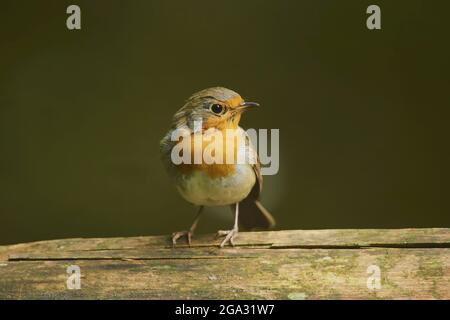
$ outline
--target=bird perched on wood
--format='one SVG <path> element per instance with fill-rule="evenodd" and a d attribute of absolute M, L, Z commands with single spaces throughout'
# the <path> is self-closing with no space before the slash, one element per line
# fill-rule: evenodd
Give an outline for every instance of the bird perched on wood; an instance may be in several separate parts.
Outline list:
<path fill-rule="evenodd" d="M 244 101 L 239 94 L 229 89 L 221 87 L 213 87 L 195 93 L 187 100 L 183 107 L 176 112 L 173 118 L 172 126 L 160 143 L 161 156 L 169 174 L 182 197 L 189 202 L 200 207 L 190 230 L 172 233 L 172 241 L 174 246 L 179 238 L 186 237 L 189 244 L 204 206 L 225 206 L 230 205 L 234 213 L 234 225 L 232 229 L 227 231 L 219 230 L 217 234 L 225 237 L 219 247 L 229 243 L 234 246 L 234 240 L 237 236 L 239 223 L 247 229 L 266 229 L 274 226 L 275 221 L 271 214 L 263 206 L 259 200 L 263 180 L 260 170 L 260 164 L 258 156 L 246 132 L 238 125 L 244 111 L 258 107 L 258 103 Z M 192 161 L 174 161 L 174 148 L 181 149 L 179 156 Z M 206 161 L 207 149 L 214 159 L 225 159 L 229 161 Z M 220 143 L 216 144 L 212 142 L 211 136 L 220 136 Z M 246 154 L 245 161 L 237 161 L 240 154 Z M 202 162 L 195 161 L 195 154 L 200 154 Z M 235 134 L 230 137 L 229 132 Z"/>

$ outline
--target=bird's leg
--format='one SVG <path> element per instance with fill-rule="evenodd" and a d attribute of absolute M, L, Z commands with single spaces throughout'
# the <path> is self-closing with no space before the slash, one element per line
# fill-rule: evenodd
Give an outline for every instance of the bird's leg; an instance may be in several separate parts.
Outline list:
<path fill-rule="evenodd" d="M 233 229 L 224 231 L 225 230 L 220 230 L 217 232 L 217 236 L 225 236 L 225 239 L 221 242 L 220 247 L 223 248 L 228 241 L 233 247 L 234 245 L 234 240 L 238 233 L 238 221 L 239 207 L 239 203 L 236 203 L 235 208 L 235 213 L 234 217 L 235 219 Z"/>
<path fill-rule="evenodd" d="M 172 242 L 173 246 L 175 246 L 178 239 L 185 236 L 187 237 L 187 241 L 189 246 L 191 245 L 191 238 L 196 228 L 201 214 L 203 210 L 203 206 L 200 206 L 200 207 L 196 216 L 193 223 L 188 231 L 184 231 L 174 232 L 172 235 Z"/>

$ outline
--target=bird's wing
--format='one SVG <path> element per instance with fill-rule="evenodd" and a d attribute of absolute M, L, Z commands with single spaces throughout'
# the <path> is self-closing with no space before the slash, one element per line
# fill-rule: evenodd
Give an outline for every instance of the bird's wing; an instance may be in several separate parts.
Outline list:
<path fill-rule="evenodd" d="M 249 137 L 246 133 L 246 143 L 248 150 L 249 158 L 251 161 L 253 170 L 256 177 L 256 182 L 250 193 L 240 204 L 240 221 L 243 226 L 248 229 L 252 229 L 256 228 L 263 229 L 267 229 L 272 228 L 275 224 L 275 220 L 269 211 L 260 203 L 259 198 L 263 184 L 263 178 L 261 172 L 261 165 L 258 154 L 252 145 Z"/>

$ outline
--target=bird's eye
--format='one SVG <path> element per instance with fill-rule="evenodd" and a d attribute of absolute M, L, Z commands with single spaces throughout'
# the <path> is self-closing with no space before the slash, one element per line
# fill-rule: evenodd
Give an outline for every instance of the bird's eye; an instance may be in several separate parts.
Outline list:
<path fill-rule="evenodd" d="M 210 108 L 211 111 L 216 114 L 222 114 L 224 110 L 224 107 L 222 105 L 218 104 L 212 104 Z"/>

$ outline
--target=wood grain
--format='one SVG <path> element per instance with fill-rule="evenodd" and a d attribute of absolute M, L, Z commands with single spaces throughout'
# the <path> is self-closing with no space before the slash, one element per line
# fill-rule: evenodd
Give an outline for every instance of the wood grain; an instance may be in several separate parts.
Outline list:
<path fill-rule="evenodd" d="M 79 239 L 56 240 L 6 246 L 0 246 L 0 299 L 341 299 L 450 299 L 450 229 L 403 229 L 399 230 L 298 230 L 240 233 L 236 241 L 237 247 L 221 249 L 216 248 L 220 240 L 211 235 L 202 235 L 195 238 L 190 248 L 183 244 L 173 249 L 167 236 L 119 238 Z M 68 290 L 66 286 L 67 275 L 66 270 L 69 265 L 78 265 L 81 269 L 81 290 Z M 366 269 L 371 265 L 379 266 L 381 273 L 381 288 L 372 290 L 367 287 L 368 274 Z"/>

